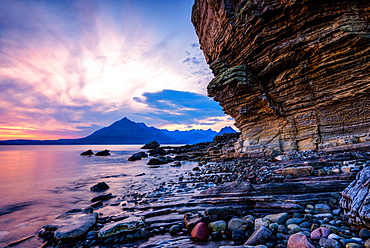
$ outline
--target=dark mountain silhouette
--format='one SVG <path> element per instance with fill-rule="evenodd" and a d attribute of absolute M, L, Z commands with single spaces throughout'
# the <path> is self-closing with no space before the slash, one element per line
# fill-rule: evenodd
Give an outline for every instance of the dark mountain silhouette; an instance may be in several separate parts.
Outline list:
<path fill-rule="evenodd" d="M 165 133 L 168 136 L 180 141 L 185 144 L 192 144 L 204 142 L 211 142 L 215 136 L 226 133 L 236 133 L 236 131 L 230 127 L 228 126 L 221 129 L 219 133 L 211 129 L 205 130 L 200 130 L 202 129 L 196 130 L 196 129 L 185 131 L 178 131 L 180 130 L 170 131 L 165 129 L 161 129 L 161 131 Z"/>
<path fill-rule="evenodd" d="M 218 132 L 214 131 L 210 129 L 206 130 L 173 131 L 169 131 L 165 129 L 158 129 L 154 127 L 149 127 L 142 123 L 137 123 L 132 121 L 125 117 L 125 118 L 115 122 L 109 126 L 102 128 L 83 138 L 75 139 L 43 140 L 9 140 L 0 142 L 0 145 L 62 145 L 95 144 L 144 144 L 150 141 L 155 140 L 161 144 L 192 144 L 212 141 L 215 136 L 224 133 L 234 133 L 236 131 L 230 127 L 225 127 Z"/>
<path fill-rule="evenodd" d="M 143 144 L 153 140 L 155 140 L 163 144 L 176 144 L 180 142 L 170 137 L 165 134 L 160 130 L 153 127 L 148 127 L 143 123 L 136 123 L 132 121 L 125 117 L 125 118 L 115 122 L 109 126 L 98 130 L 90 135 L 86 137 L 76 140 L 76 143 L 81 144 Z"/>

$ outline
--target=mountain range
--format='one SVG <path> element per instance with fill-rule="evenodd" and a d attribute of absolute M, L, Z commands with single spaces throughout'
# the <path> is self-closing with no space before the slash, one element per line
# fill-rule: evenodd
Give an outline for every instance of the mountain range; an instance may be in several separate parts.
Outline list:
<path fill-rule="evenodd" d="M 42 140 L 9 140 L 0 142 L 2 145 L 10 144 L 37 145 L 41 144 L 48 145 L 56 145 L 60 144 L 64 145 L 95 144 L 144 144 L 150 141 L 155 140 L 161 144 L 192 144 L 212 141 L 215 136 L 225 133 L 235 133 L 236 131 L 230 127 L 224 127 L 218 132 L 210 129 L 206 130 L 200 130 L 178 131 L 180 130 L 171 131 L 164 129 L 158 129 L 154 127 L 148 127 L 147 124 L 134 122 L 125 117 L 120 120 L 115 122 L 109 126 L 100 129 L 85 137 L 77 139 Z"/>

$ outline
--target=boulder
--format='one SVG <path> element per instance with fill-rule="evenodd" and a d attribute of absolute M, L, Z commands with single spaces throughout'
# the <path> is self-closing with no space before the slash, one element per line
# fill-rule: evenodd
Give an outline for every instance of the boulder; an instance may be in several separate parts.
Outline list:
<path fill-rule="evenodd" d="M 152 158 L 148 161 L 147 165 L 160 165 L 168 163 L 165 157 L 159 157 L 157 158 Z"/>
<path fill-rule="evenodd" d="M 206 224 L 202 222 L 200 222 L 192 229 L 191 233 L 191 237 L 196 240 L 203 241 L 207 241 L 210 234 L 210 231 Z"/>
<path fill-rule="evenodd" d="M 91 199 L 91 202 L 95 202 L 99 201 L 110 200 L 108 199 L 115 197 L 110 193 L 102 195 L 100 195 L 95 197 Z"/>
<path fill-rule="evenodd" d="M 96 153 L 95 152 L 95 156 L 109 156 L 110 154 L 110 150 L 106 150 L 108 149 L 101 151 L 100 151 Z"/>
<path fill-rule="evenodd" d="M 288 219 L 289 218 L 289 214 L 287 213 L 277 213 L 279 214 L 274 214 L 266 215 L 264 218 L 272 222 L 274 222 L 278 224 L 285 224 L 285 223 Z"/>
<path fill-rule="evenodd" d="M 97 192 L 98 191 L 103 191 L 110 188 L 105 182 L 99 182 L 99 183 L 91 187 L 90 190 L 93 191 Z"/>
<path fill-rule="evenodd" d="M 209 226 L 209 228 L 212 232 L 216 232 L 223 231 L 227 229 L 227 223 L 225 221 L 221 220 L 220 220 L 218 221 L 217 221 L 209 223 L 208 228 Z"/>
<path fill-rule="evenodd" d="M 253 220 L 248 221 L 248 220 L 240 218 L 233 218 L 229 221 L 228 226 L 228 230 L 231 231 L 237 230 L 245 232 L 249 230 L 253 229 L 254 224 Z"/>
<path fill-rule="evenodd" d="M 264 243 L 272 237 L 272 231 L 268 229 L 268 228 L 264 226 L 261 226 L 257 228 L 244 244 L 245 245 L 256 245 Z"/>
<path fill-rule="evenodd" d="M 90 149 L 86 151 L 81 153 L 80 155 L 84 156 L 87 155 L 94 155 L 94 152 Z"/>
<path fill-rule="evenodd" d="M 149 157 L 147 156 L 149 155 L 144 152 L 139 152 L 132 155 L 132 156 L 128 158 L 128 161 L 132 161 L 141 160 L 142 158 Z"/>
<path fill-rule="evenodd" d="M 77 214 L 69 213 L 63 215 L 59 217 L 49 225 L 43 227 L 46 230 L 51 228 L 55 230 L 54 235 L 55 240 L 65 240 L 81 238 L 95 225 L 97 219 L 98 213 L 86 214 Z"/>
<path fill-rule="evenodd" d="M 370 167 L 366 167 L 358 173 L 356 178 L 342 193 L 342 197 L 340 201 L 340 205 L 344 210 L 345 214 L 348 216 L 350 221 L 356 224 L 362 225 L 370 229 L 370 201 L 368 200 L 370 196 Z"/>
<path fill-rule="evenodd" d="M 140 148 L 142 149 L 155 149 L 161 146 L 160 145 L 157 141 L 151 141 L 147 143 L 142 147 Z"/>
<path fill-rule="evenodd" d="M 149 155 L 149 156 L 153 156 L 166 155 L 169 153 L 164 149 L 160 147 L 159 148 L 153 149 L 148 151 Z"/>
<path fill-rule="evenodd" d="M 315 247 L 307 238 L 304 234 L 300 233 L 296 233 L 292 235 L 288 238 L 287 248 L 315 248 Z"/>
<path fill-rule="evenodd" d="M 116 222 L 110 224 L 106 224 L 104 227 L 99 230 L 98 235 L 99 238 L 105 238 L 119 233 L 133 231 L 137 231 L 144 227 L 145 227 L 145 223 L 143 219 L 139 217 L 129 217 L 129 218 Z"/>

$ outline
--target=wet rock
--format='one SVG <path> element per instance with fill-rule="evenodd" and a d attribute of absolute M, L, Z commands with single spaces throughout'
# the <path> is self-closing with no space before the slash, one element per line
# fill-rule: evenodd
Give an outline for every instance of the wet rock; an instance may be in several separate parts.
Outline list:
<path fill-rule="evenodd" d="M 358 224 L 363 225 L 370 228 L 370 201 L 367 200 L 368 196 L 370 193 L 370 185 L 369 181 L 370 175 L 370 167 L 366 167 L 360 171 L 357 175 L 356 179 L 342 192 L 342 197 L 340 201 L 340 204 L 344 210 L 344 211 L 349 218 L 351 222 Z"/>
<path fill-rule="evenodd" d="M 170 235 L 177 235 L 180 231 L 181 233 L 182 229 L 181 226 L 177 225 L 174 225 L 170 227 L 169 230 Z"/>
<path fill-rule="evenodd" d="M 254 231 L 254 232 L 248 239 L 244 244 L 245 245 L 255 245 L 260 244 L 265 242 L 272 237 L 272 231 L 267 228 L 263 226 L 261 226 Z"/>
<path fill-rule="evenodd" d="M 213 222 L 212 222 L 208 224 L 209 229 L 213 232 L 219 232 L 227 229 L 227 223 L 225 221 L 221 220 Z"/>
<path fill-rule="evenodd" d="M 345 247 L 346 248 L 363 248 L 363 245 L 355 243 L 347 243 Z"/>
<path fill-rule="evenodd" d="M 320 227 L 316 229 L 311 232 L 311 239 L 315 239 L 317 240 L 323 238 L 327 238 L 329 235 L 331 231 L 327 228 L 323 227 Z"/>
<path fill-rule="evenodd" d="M 101 151 L 100 151 L 96 153 L 95 152 L 95 156 L 109 156 L 110 154 L 110 150 L 106 150 L 108 149 Z"/>
<path fill-rule="evenodd" d="M 111 188 L 104 182 L 99 182 L 99 183 L 95 185 L 90 188 L 91 191 L 101 191 Z"/>
<path fill-rule="evenodd" d="M 191 212 L 184 214 L 184 221 L 186 228 L 191 229 L 192 229 L 199 223 L 204 221 L 203 216 L 202 216 L 198 213 L 189 213 Z"/>
<path fill-rule="evenodd" d="M 144 152 L 139 152 L 132 155 L 132 156 L 128 158 L 128 161 L 134 161 L 141 160 L 143 158 L 149 157 L 147 156 L 149 155 Z"/>
<path fill-rule="evenodd" d="M 160 145 L 157 141 L 151 141 L 145 144 L 145 145 L 140 148 L 142 149 L 155 149 L 161 146 Z"/>
<path fill-rule="evenodd" d="M 100 195 L 95 197 L 91 199 L 91 202 L 102 201 L 108 200 L 114 197 L 112 195 L 111 193 L 107 193 L 109 194 Z"/>
<path fill-rule="evenodd" d="M 270 221 L 264 218 L 257 218 L 256 220 L 255 218 L 254 224 L 254 228 L 256 229 L 260 227 L 261 226 L 268 227 L 270 225 Z"/>
<path fill-rule="evenodd" d="M 168 163 L 166 159 L 163 157 L 160 157 L 156 158 L 152 158 L 148 161 L 147 165 L 160 165 Z"/>
<path fill-rule="evenodd" d="M 322 238 L 319 241 L 319 243 L 320 247 L 327 248 L 341 248 L 341 246 L 339 242 L 334 239 L 330 239 Z"/>
<path fill-rule="evenodd" d="M 301 231 L 301 227 L 296 224 L 289 224 L 288 226 L 287 224 L 288 232 L 289 234 L 293 234 Z"/>
<path fill-rule="evenodd" d="M 328 205 L 324 204 L 316 204 L 315 206 L 315 210 L 320 213 L 331 213 L 331 209 Z"/>
<path fill-rule="evenodd" d="M 287 248 L 315 248 L 315 247 L 307 238 L 304 234 L 300 233 L 297 233 L 290 236 L 287 244 Z"/>
<path fill-rule="evenodd" d="M 105 225 L 104 227 L 100 229 L 98 234 L 99 238 L 104 238 L 109 237 L 116 234 L 124 232 L 140 230 L 141 228 L 145 227 L 145 223 L 143 219 L 139 217 L 130 217 L 126 219 L 118 222 L 117 222 Z"/>
<path fill-rule="evenodd" d="M 176 161 L 178 162 L 175 162 L 169 165 L 172 167 L 180 167 L 182 165 L 180 161 Z"/>
<path fill-rule="evenodd" d="M 168 154 L 166 150 L 165 149 L 160 147 L 160 148 L 153 149 L 148 151 L 150 157 L 151 156 L 161 156 L 166 155 Z"/>
<path fill-rule="evenodd" d="M 277 213 L 279 214 L 274 214 L 266 215 L 264 218 L 271 221 L 272 222 L 274 222 L 280 224 L 285 224 L 285 223 L 289 217 L 289 214 L 287 213 Z"/>
<path fill-rule="evenodd" d="M 250 221 L 240 218 L 232 218 L 229 222 L 227 228 L 228 226 L 228 230 L 231 231 L 237 230 L 245 232 L 248 230 L 252 229 L 254 223 Z"/>
<path fill-rule="evenodd" d="M 97 201 L 92 204 L 91 205 L 92 208 L 97 208 L 104 205 L 104 203 L 103 202 L 99 200 L 100 201 Z"/>
<path fill-rule="evenodd" d="M 303 221 L 303 219 L 299 218 L 291 218 L 287 220 L 285 224 L 285 225 L 296 224 L 298 225 L 302 223 Z"/>
<path fill-rule="evenodd" d="M 65 240 L 83 237 L 95 224 L 97 219 L 97 213 L 91 214 L 66 214 L 59 217 L 50 225 L 58 227 L 54 233 L 54 238 L 57 240 Z"/>
<path fill-rule="evenodd" d="M 367 240 L 370 239 L 370 231 L 366 229 L 362 228 L 364 229 L 361 229 L 359 233 L 359 237 L 363 240 Z"/>
<path fill-rule="evenodd" d="M 207 241 L 209 236 L 210 232 L 206 224 L 202 222 L 200 222 L 195 226 L 191 232 L 191 237 L 196 240 L 203 241 Z"/>
<path fill-rule="evenodd" d="M 226 221 L 232 218 L 233 216 L 238 215 L 239 211 L 230 207 L 218 207 L 216 208 L 209 208 L 205 210 L 205 215 L 210 217 L 209 218 L 213 220 L 211 221 L 222 220 L 226 220 Z"/>
<path fill-rule="evenodd" d="M 90 149 L 86 151 L 81 153 L 80 155 L 84 156 L 87 155 L 94 155 L 94 152 Z"/>

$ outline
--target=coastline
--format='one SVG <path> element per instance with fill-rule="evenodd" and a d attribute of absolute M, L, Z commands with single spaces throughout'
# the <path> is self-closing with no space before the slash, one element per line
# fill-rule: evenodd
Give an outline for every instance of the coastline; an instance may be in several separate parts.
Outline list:
<path fill-rule="evenodd" d="M 337 242 L 348 240 L 355 242 L 358 237 L 361 228 L 355 228 L 349 224 L 339 204 L 340 194 L 354 179 L 359 170 L 367 166 L 370 160 L 370 155 L 369 151 L 315 152 L 303 152 L 272 158 L 240 159 L 234 160 L 219 156 L 219 162 L 208 162 L 203 160 L 215 160 L 215 156 L 204 158 L 202 153 L 194 151 L 199 148 L 185 154 L 198 163 L 177 177 L 177 181 L 171 181 L 164 183 L 151 192 L 145 192 L 109 199 L 96 208 L 88 207 L 80 211 L 91 211 L 99 214 L 96 223 L 85 237 L 76 241 L 56 241 L 52 238 L 47 238 L 43 247 L 52 247 L 58 244 L 60 248 L 83 244 L 88 247 L 121 247 L 125 245 L 129 247 L 174 247 L 175 243 L 179 247 L 219 247 L 225 245 L 242 245 L 247 239 L 246 235 L 233 237 L 231 232 L 225 230 L 219 234 L 210 234 L 211 239 L 206 242 L 195 241 L 190 239 L 190 231 L 195 227 L 188 223 L 204 222 L 208 224 L 223 220 L 228 227 L 231 217 L 241 218 L 252 215 L 255 220 L 270 214 L 284 214 L 286 220 L 295 218 L 301 221 L 293 231 L 286 225 L 283 231 L 278 233 L 277 228 L 271 220 L 268 225 L 263 225 L 272 232 L 274 237 L 265 242 L 266 247 L 286 247 L 289 237 L 296 233 L 306 232 L 306 236 L 311 236 L 313 226 L 317 228 L 331 225 L 340 229 L 332 233 L 341 234 Z M 104 237 L 98 237 L 99 231 L 105 226 L 120 222 L 133 216 L 145 218 L 145 226 L 133 231 L 124 231 Z M 213 214 L 207 214 L 211 208 L 218 213 L 226 211 L 230 211 L 230 215 L 214 218 Z M 297 171 L 287 172 L 286 168 L 298 168 L 311 166 L 313 170 L 303 170 L 301 176 Z M 324 210 L 315 208 L 316 204 L 325 204 Z M 313 245 L 319 245 L 318 241 L 313 240 Z M 189 145 L 182 148 L 188 149 Z"/>

